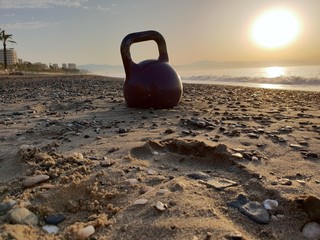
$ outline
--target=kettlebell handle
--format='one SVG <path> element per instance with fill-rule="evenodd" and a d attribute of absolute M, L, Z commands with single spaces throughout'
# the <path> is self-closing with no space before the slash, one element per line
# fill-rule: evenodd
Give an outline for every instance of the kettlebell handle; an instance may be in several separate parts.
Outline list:
<path fill-rule="evenodd" d="M 130 52 L 130 46 L 134 43 L 146 41 L 153 40 L 157 43 L 159 52 L 159 56 L 158 60 L 160 61 L 167 62 L 169 61 L 166 44 L 164 37 L 158 32 L 153 30 L 149 30 L 149 31 L 138 32 L 129 34 L 122 40 L 121 47 L 121 54 L 125 70 L 125 71 L 127 78 L 130 74 L 131 70 L 131 66 L 136 64 L 132 61 L 132 60 Z"/>

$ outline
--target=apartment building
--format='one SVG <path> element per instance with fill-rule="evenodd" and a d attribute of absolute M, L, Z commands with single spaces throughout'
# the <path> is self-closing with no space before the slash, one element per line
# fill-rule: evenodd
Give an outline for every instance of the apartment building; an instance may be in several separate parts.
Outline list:
<path fill-rule="evenodd" d="M 6 48 L 7 64 L 9 65 L 13 65 L 19 62 L 18 61 L 18 60 L 16 51 L 12 48 L 8 48 L 7 50 Z M 0 64 L 4 64 L 4 53 L 3 49 L 0 49 Z"/>

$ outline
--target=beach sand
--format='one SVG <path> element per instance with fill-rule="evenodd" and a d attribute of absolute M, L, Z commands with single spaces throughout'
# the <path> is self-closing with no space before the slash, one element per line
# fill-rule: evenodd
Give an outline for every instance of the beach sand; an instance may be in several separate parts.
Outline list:
<path fill-rule="evenodd" d="M 97 76 L 0 76 L 0 239 L 192 239 L 307 239 L 302 236 L 308 234 L 306 224 L 313 224 L 319 232 L 320 208 L 320 93 L 250 88 L 231 86 L 184 84 L 184 93 L 180 104 L 172 109 L 143 109 L 127 108 L 122 93 L 123 80 Z"/>

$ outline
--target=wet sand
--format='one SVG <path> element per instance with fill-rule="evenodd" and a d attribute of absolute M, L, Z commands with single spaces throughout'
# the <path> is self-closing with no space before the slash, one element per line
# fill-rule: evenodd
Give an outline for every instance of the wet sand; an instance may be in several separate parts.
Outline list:
<path fill-rule="evenodd" d="M 180 104 L 172 109 L 142 109 L 128 108 L 123 100 L 122 90 L 123 80 L 97 76 L 80 76 L 0 76 L 0 239 L 195 239 L 306 239 L 310 223 L 319 231 L 320 211 L 320 106 L 320 93 L 239 87 L 235 86 L 184 84 L 184 93 Z"/>

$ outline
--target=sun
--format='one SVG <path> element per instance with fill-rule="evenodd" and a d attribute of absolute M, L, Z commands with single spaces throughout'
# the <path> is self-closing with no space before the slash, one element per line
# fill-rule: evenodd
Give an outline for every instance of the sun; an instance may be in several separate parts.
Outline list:
<path fill-rule="evenodd" d="M 298 37 L 300 30 L 300 24 L 298 19 L 292 11 L 284 9 L 277 9 L 275 10 L 270 10 L 259 16 L 255 21 L 252 27 L 251 32 L 251 36 L 254 42 L 262 47 L 272 49 L 284 47 L 288 45 L 294 41 Z"/>

